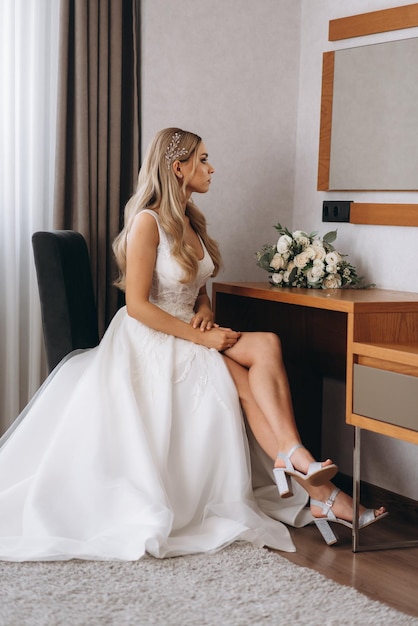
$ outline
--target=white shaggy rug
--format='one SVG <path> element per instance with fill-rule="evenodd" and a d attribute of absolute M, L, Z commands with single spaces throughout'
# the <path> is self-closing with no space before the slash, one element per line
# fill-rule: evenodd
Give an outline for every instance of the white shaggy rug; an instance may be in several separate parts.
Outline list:
<path fill-rule="evenodd" d="M 81 561 L 29 563 L 0 562 L 0 626 L 87 626 L 91 625 L 140 626 L 223 626 L 336 625 L 418 625 L 418 618 L 411 617 L 370 599 L 350 587 L 340 585 L 307 568 L 297 566 L 277 554 L 242 543 L 236 543 L 213 555 L 198 555 L 161 560 L 148 557 L 137 562 L 93 562 Z"/>

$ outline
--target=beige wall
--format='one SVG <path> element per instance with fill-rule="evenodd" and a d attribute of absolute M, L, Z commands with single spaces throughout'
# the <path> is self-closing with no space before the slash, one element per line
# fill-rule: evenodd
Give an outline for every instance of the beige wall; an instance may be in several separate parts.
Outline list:
<path fill-rule="evenodd" d="M 406 0 L 308 0 L 176 0 L 142 0 L 142 118 L 144 147 L 159 128 L 177 124 L 204 136 L 216 173 L 209 195 L 196 199 L 207 215 L 211 231 L 221 244 L 225 265 L 221 280 L 266 280 L 266 275 L 254 265 L 253 252 L 263 244 L 276 240 L 273 225 L 279 221 L 294 228 L 324 232 L 335 226 L 321 223 L 322 201 L 326 198 L 387 202 L 418 202 L 418 193 L 318 192 L 316 188 L 322 57 L 324 51 L 359 44 L 354 40 L 337 43 L 328 42 L 328 20 L 346 15 L 404 5 Z M 347 253 L 359 270 L 380 287 L 418 291 L 418 251 L 416 228 L 407 228 L 339 224 L 337 248 Z M 364 479 L 418 500 L 418 454 L 415 446 L 365 434 Z M 325 380 L 325 425 L 324 454 L 331 454 L 344 472 L 351 473 L 351 456 L 347 441 L 352 435 L 351 429 L 344 426 L 344 387 Z M 393 38 L 418 35 L 418 28 L 404 31 L 361 38 L 361 44 L 378 42 Z"/>
<path fill-rule="evenodd" d="M 282 219 L 286 224 L 291 222 L 293 200 L 300 37 L 301 0 L 212 0 L 208 3 L 201 0 L 142 0 L 142 108 L 143 142 L 146 147 L 155 132 L 164 127 L 176 125 L 198 133 L 204 138 L 216 171 L 209 195 L 194 198 L 207 216 L 211 232 L 220 243 L 225 265 L 221 280 L 263 280 L 265 276 L 255 265 L 253 254 L 262 244 L 276 238 L 273 225 Z"/>

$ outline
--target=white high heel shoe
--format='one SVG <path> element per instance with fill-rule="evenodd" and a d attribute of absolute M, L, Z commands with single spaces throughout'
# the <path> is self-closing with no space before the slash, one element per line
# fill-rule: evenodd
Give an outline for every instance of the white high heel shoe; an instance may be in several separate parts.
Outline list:
<path fill-rule="evenodd" d="M 331 527 L 330 523 L 340 524 L 352 529 L 353 525 L 351 522 L 336 517 L 332 510 L 332 507 L 338 494 L 341 489 L 335 488 L 326 502 L 319 501 L 314 499 L 310 500 L 311 504 L 322 509 L 325 517 L 316 518 L 314 522 L 325 541 L 328 545 L 332 545 L 338 542 L 339 539 L 337 534 Z M 388 512 L 381 513 L 376 517 L 374 509 L 367 509 L 359 516 L 359 529 L 362 529 L 387 516 Z"/>
<path fill-rule="evenodd" d="M 314 462 L 310 463 L 307 474 L 305 474 L 295 469 L 290 459 L 294 452 L 298 449 L 305 447 L 301 444 L 297 444 L 291 448 L 287 454 L 279 453 L 277 458 L 284 460 L 286 466 L 282 468 L 274 468 L 273 472 L 280 496 L 284 498 L 292 496 L 293 492 L 290 477 L 298 478 L 299 482 L 302 482 L 302 486 L 318 486 L 332 479 L 338 471 L 338 467 L 334 464 L 323 466 L 321 462 Z"/>

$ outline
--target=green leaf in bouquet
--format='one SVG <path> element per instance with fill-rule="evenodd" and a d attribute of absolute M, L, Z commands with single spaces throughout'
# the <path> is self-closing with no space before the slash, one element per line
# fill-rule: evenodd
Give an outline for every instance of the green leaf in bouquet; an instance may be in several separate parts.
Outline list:
<path fill-rule="evenodd" d="M 279 223 L 274 226 L 274 228 L 282 235 L 286 235 L 292 238 L 292 233 L 285 227 L 281 227 L 283 226 Z"/>
<path fill-rule="evenodd" d="M 289 275 L 289 281 L 288 279 L 289 284 L 292 284 L 295 279 L 297 272 L 297 267 L 294 267 L 291 271 Z"/>
<path fill-rule="evenodd" d="M 275 253 L 275 247 L 270 245 L 264 245 L 261 251 L 254 253 L 257 260 L 257 265 L 261 268 L 267 271 L 271 269 L 270 263 Z"/>
<path fill-rule="evenodd" d="M 330 244 L 336 240 L 337 236 L 337 230 L 333 231 L 331 231 L 327 233 L 323 236 L 323 242 L 329 244 Z"/>

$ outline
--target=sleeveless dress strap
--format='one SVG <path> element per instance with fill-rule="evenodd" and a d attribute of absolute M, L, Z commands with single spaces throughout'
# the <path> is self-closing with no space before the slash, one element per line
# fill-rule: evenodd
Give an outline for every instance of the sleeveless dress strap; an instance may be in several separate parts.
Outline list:
<path fill-rule="evenodd" d="M 154 210 L 148 209 L 144 209 L 140 212 L 149 214 L 153 216 L 159 228 L 160 228 L 159 220 L 158 215 Z"/>
<path fill-rule="evenodd" d="M 167 240 L 167 236 L 165 232 L 161 227 L 159 221 L 159 217 L 157 213 L 154 210 L 150 209 L 144 209 L 140 212 L 142 213 L 144 212 L 153 216 L 156 222 L 159 234 L 160 240 L 160 244 L 163 238 L 166 242 Z"/>

